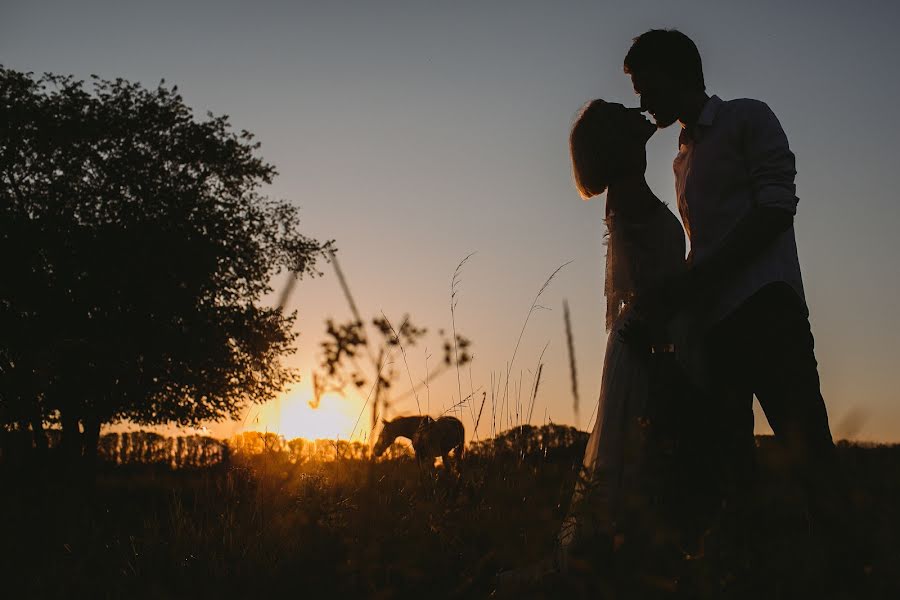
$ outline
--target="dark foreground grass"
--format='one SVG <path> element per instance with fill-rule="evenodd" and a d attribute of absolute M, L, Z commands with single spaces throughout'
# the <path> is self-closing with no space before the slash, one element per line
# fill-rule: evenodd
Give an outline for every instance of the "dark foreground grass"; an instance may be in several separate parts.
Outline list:
<path fill-rule="evenodd" d="M 146 466 L 102 466 L 93 485 L 45 468 L 41 473 L 4 470 L 0 514 L 3 589 L 12 597 L 147 598 L 231 597 L 325 597 L 400 598 L 487 597 L 494 591 L 497 572 L 534 563 L 549 554 L 574 481 L 573 469 L 584 446 L 575 443 L 571 448 L 529 455 L 473 453 L 462 466 L 459 478 L 441 469 L 423 474 L 410 459 L 381 462 L 346 460 L 292 464 L 278 455 L 252 457 L 243 464 L 194 470 Z M 761 493 L 750 518 L 756 521 L 739 544 L 721 546 L 740 550 L 691 561 L 622 547 L 617 554 L 589 553 L 576 562 L 578 577 L 548 579 L 511 592 L 514 597 L 726 597 L 797 598 L 822 575 L 817 542 L 811 537 L 801 497 L 777 468 L 776 450 L 763 443 Z M 853 526 L 866 542 L 864 561 L 869 574 L 859 583 L 856 598 L 900 598 L 900 447 L 842 446 L 839 451 L 859 511 Z"/>

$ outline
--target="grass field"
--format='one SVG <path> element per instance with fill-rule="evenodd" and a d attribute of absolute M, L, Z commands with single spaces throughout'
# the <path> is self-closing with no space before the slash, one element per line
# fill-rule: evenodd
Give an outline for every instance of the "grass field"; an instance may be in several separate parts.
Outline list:
<path fill-rule="evenodd" d="M 543 445 L 536 429 L 528 446 L 488 443 L 468 453 L 459 476 L 440 468 L 424 473 L 407 457 L 373 463 L 364 459 L 292 461 L 285 451 L 236 456 L 226 465 L 174 469 L 164 464 L 102 464 L 93 483 L 54 467 L 3 467 L 0 515 L 3 581 L 14 597 L 145 598 L 231 597 L 325 597 L 400 598 L 486 597 L 495 591 L 496 573 L 536 562 L 549 555 L 570 495 L 585 436 L 572 430 Z M 687 561 L 663 548 L 660 553 L 628 551 L 628 544 L 612 555 L 582 554 L 573 577 L 548 579 L 511 593 L 511 597 L 728 597 L 795 598 L 805 590 L 812 593 L 821 578 L 819 545 L 810 534 L 801 497 L 777 467 L 777 450 L 764 438 L 761 442 L 762 481 L 747 538 L 721 547 L 739 551 Z M 842 445 L 839 449 L 858 513 L 854 526 L 866 544 L 863 560 L 869 568 L 856 597 L 900 598 L 900 447 Z"/>

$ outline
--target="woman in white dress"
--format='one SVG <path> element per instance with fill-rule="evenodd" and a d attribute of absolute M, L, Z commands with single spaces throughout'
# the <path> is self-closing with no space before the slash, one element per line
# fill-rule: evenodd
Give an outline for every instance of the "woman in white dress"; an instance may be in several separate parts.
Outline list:
<path fill-rule="evenodd" d="M 576 186 L 585 200 L 606 192 L 606 224 L 608 232 L 605 281 L 607 343 L 596 415 L 569 509 L 558 534 L 555 555 L 539 563 L 499 574 L 497 588 L 509 590 L 546 581 L 556 573 L 569 571 L 572 548 L 588 546 L 592 554 L 608 554 L 631 533 L 640 536 L 639 530 L 647 531 L 648 522 L 628 523 L 628 515 L 647 516 L 635 507 L 647 501 L 648 488 L 658 488 L 659 467 L 647 470 L 648 456 L 659 451 L 660 441 L 680 426 L 663 422 L 681 410 L 679 394 L 680 361 L 689 366 L 688 353 L 675 355 L 674 348 L 689 348 L 686 335 L 690 330 L 684 317 L 675 318 L 672 324 L 655 326 L 636 318 L 636 302 L 644 294 L 652 295 L 686 268 L 684 231 L 676 217 L 653 193 L 646 182 L 646 144 L 657 128 L 637 110 L 595 99 L 583 107 L 571 130 L 570 149 Z"/>
<path fill-rule="evenodd" d="M 658 354 L 674 352 L 674 327 L 645 325 L 639 334 L 622 332 L 634 321 L 635 301 L 645 293 L 651 293 L 685 269 L 685 236 L 679 221 L 653 193 L 646 182 L 646 143 L 657 129 L 639 110 L 595 99 L 582 108 L 569 137 L 575 183 L 584 200 L 606 192 L 606 223 L 608 234 L 605 281 L 607 342 L 596 418 L 589 438 L 570 508 L 558 536 L 557 568 L 566 571 L 571 548 L 578 538 L 616 546 L 627 538 L 627 533 L 634 530 L 627 518 L 647 488 L 645 478 L 652 475 L 642 471 L 654 425 L 647 417 L 656 410 L 653 404 L 666 401 L 657 396 L 668 387 L 653 378 L 660 378 Z"/>

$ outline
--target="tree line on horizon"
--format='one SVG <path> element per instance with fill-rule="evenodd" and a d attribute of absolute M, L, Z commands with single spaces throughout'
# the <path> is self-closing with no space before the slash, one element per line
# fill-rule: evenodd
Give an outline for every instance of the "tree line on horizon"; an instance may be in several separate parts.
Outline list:
<path fill-rule="evenodd" d="M 249 431 L 224 439 L 201 435 L 166 436 L 155 432 L 140 430 L 105 433 L 98 438 L 97 461 L 110 465 L 154 465 L 174 469 L 206 468 L 217 466 L 233 466 L 259 459 L 281 461 L 296 465 L 317 461 L 350 460 L 372 460 L 370 444 L 358 441 L 296 438 L 288 439 L 273 433 Z M 560 455 L 575 460 L 583 450 L 589 435 L 570 426 L 550 423 L 542 426 L 521 425 L 497 434 L 493 437 L 469 442 L 466 455 L 519 462 L 552 459 Z M 0 464 L 26 463 L 32 450 L 31 431 L 17 430 L 4 432 L 0 437 Z M 415 455 L 409 442 L 398 440 L 389 447 L 380 460 L 412 460 Z M 59 428 L 45 430 L 50 449 L 61 447 L 63 433 Z"/>

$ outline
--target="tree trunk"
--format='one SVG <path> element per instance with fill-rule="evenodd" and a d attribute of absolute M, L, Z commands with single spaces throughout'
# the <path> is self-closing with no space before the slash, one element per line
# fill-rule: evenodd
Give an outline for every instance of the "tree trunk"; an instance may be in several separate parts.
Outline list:
<path fill-rule="evenodd" d="M 36 452 L 39 458 L 46 456 L 49 446 L 48 439 L 43 427 L 43 422 L 41 413 L 39 407 L 35 407 L 31 416 L 31 426 L 34 444 Z"/>
<path fill-rule="evenodd" d="M 84 435 L 83 436 L 83 455 L 85 465 L 89 472 L 93 472 L 96 466 L 101 424 L 100 419 L 95 416 L 90 416 L 83 420 Z"/>
<path fill-rule="evenodd" d="M 61 414 L 62 433 L 61 448 L 62 453 L 65 459 L 72 464 L 77 463 L 80 458 L 82 450 L 82 444 L 78 416 L 72 410 L 63 410 Z"/>

